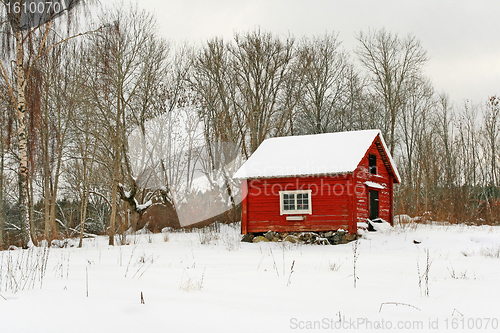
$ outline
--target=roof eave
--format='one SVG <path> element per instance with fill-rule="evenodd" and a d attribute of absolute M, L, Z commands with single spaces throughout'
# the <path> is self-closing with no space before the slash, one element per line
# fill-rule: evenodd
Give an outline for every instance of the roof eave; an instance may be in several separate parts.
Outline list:
<path fill-rule="evenodd" d="M 395 183 L 399 184 L 401 179 L 393 159 L 390 153 L 381 133 L 380 132 L 374 140 L 375 144 L 378 138 L 380 142 L 384 151 L 384 154 L 387 159 L 389 165 L 384 165 L 387 167 L 386 168 L 389 166 L 388 170 L 392 175 Z"/>
<path fill-rule="evenodd" d="M 316 173 L 308 174 L 286 175 L 281 175 L 265 176 L 261 176 L 239 177 L 233 177 L 233 179 L 239 180 L 260 179 L 265 179 L 286 178 L 296 178 L 317 177 L 322 177 L 335 176 L 352 174 L 354 172 L 352 171 L 347 171 L 349 172 L 326 173 Z"/>

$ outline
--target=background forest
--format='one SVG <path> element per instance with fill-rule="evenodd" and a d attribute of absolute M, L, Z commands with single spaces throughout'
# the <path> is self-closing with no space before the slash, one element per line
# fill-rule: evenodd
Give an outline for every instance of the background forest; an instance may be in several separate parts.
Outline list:
<path fill-rule="evenodd" d="M 264 139 L 271 137 L 379 128 L 382 132 L 402 176 L 402 183 L 395 188 L 395 214 L 406 214 L 426 219 L 497 225 L 500 218 L 498 149 L 500 145 L 500 98 L 486 95 L 485 101 L 450 101 L 445 92 L 436 92 L 425 70 L 428 55 L 417 37 L 379 29 L 358 32 L 356 50 L 347 52 L 335 32 L 313 37 L 283 36 L 259 29 L 237 32 L 232 39 L 213 38 L 197 46 L 168 42 L 159 35 L 154 16 L 132 5 L 122 4 L 106 8 L 97 15 L 60 17 L 31 30 L 14 31 L 6 18 L 6 6 L 0 6 L 1 28 L 0 123 L 0 248 L 78 236 L 90 234 L 110 234 L 110 244 L 124 243 L 127 230 L 138 230 L 146 225 L 154 231 L 166 226 L 179 227 L 216 218 L 226 221 L 238 220 L 239 184 L 232 180 L 232 174 L 257 148 Z M 168 225 L 157 225 L 157 216 L 167 217 Z"/>

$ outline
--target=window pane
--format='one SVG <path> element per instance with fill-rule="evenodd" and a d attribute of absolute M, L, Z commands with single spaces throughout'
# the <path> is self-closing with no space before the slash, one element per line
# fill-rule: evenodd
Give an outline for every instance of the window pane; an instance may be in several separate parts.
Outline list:
<path fill-rule="evenodd" d="M 377 160 L 376 155 L 369 155 L 369 172 L 372 174 L 377 174 Z"/>
<path fill-rule="evenodd" d="M 283 208 L 285 211 L 290 210 L 295 210 L 295 194 L 283 194 Z"/>
<path fill-rule="evenodd" d="M 282 207 L 283 211 L 293 212 L 302 211 L 309 211 L 310 207 L 310 200 L 309 193 L 293 193 L 287 192 L 289 193 L 282 193 Z"/>
<path fill-rule="evenodd" d="M 301 194 L 297 194 L 297 209 L 300 210 L 308 210 L 308 204 L 309 202 L 308 197 L 308 193 L 303 193 Z"/>

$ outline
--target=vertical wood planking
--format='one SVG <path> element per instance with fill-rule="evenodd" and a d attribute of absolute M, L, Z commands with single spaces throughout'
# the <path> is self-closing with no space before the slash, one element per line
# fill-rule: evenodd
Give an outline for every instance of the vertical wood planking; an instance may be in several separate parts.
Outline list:
<path fill-rule="evenodd" d="M 242 191 L 242 213 L 241 230 L 242 234 L 247 234 L 248 232 L 248 180 L 245 179 L 241 181 Z"/>

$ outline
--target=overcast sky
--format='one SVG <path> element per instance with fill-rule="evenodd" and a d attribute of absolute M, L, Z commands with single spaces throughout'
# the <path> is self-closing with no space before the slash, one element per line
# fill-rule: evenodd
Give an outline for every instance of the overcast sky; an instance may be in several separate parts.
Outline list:
<path fill-rule="evenodd" d="M 494 0 L 343 0 L 192 0 L 140 0 L 139 6 L 153 11 L 157 17 L 163 37 L 175 42 L 187 41 L 200 43 L 213 36 L 232 37 L 234 31 L 246 31 L 260 26 L 264 30 L 283 36 L 290 33 L 297 38 L 333 32 L 337 32 L 344 48 L 351 52 L 356 46 L 354 35 L 361 30 L 385 28 L 402 36 L 412 32 L 420 39 L 430 58 L 426 68 L 426 72 L 438 92 L 446 92 L 454 103 L 461 103 L 467 99 L 476 102 L 484 102 L 489 95 L 500 94 L 500 0 Z"/>

